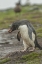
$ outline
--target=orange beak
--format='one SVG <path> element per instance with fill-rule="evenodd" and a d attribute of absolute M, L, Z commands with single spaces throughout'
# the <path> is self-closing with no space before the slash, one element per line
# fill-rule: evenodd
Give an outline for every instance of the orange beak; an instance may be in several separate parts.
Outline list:
<path fill-rule="evenodd" d="M 10 33 L 13 31 L 10 29 L 7 31 Z"/>

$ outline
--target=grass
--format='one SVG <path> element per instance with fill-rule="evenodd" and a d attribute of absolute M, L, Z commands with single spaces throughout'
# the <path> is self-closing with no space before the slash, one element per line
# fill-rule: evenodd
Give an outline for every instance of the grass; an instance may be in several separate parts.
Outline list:
<path fill-rule="evenodd" d="M 40 60 L 37 58 L 32 61 L 27 61 L 26 64 L 40 64 Z"/>
<path fill-rule="evenodd" d="M 37 34 L 37 36 L 42 38 L 42 27 L 40 28 L 39 28 L 36 30 Z"/>
<path fill-rule="evenodd" d="M 39 53 L 33 52 L 27 55 L 22 56 L 20 62 L 23 63 L 25 62 L 27 64 L 40 64 L 41 56 L 42 58 L 42 53 Z"/>
<path fill-rule="evenodd" d="M 34 52 L 31 53 L 26 55 L 20 56 L 22 57 L 18 60 L 16 60 L 16 64 L 23 64 L 21 63 L 30 64 L 42 64 L 39 62 L 42 62 L 41 57 L 42 59 L 42 50 L 40 53 Z M 10 61 L 13 62 L 15 61 L 13 60 L 9 59 L 11 58 L 6 58 L 4 59 L 0 59 L 0 64 L 2 64 L 6 63 Z M 14 59 L 14 58 L 13 57 L 13 59 Z M 9 64 L 10 64 L 11 63 L 9 63 Z"/>
<path fill-rule="evenodd" d="M 34 59 L 38 57 L 39 59 L 40 54 L 34 52 L 27 55 L 23 56 L 22 55 L 22 60 L 25 61 L 29 61 Z"/>
<path fill-rule="evenodd" d="M 42 38 L 42 33 L 37 34 L 38 37 L 41 38 Z"/>
<path fill-rule="evenodd" d="M 3 64 L 11 60 L 10 58 L 6 58 L 4 59 L 0 59 L 0 64 Z"/>
<path fill-rule="evenodd" d="M 32 22 L 37 22 L 42 23 L 42 18 L 41 14 L 42 16 L 42 13 L 36 10 L 36 13 L 34 9 L 34 11 L 31 11 L 28 9 L 32 7 L 30 6 L 24 6 L 26 7 L 22 7 L 22 9 L 21 13 L 17 15 L 14 11 L 15 10 L 11 9 L 4 11 L 0 11 L 0 24 L 2 24 L 2 26 L 4 22 L 4 25 L 6 24 L 9 22 L 9 24 L 15 20 L 18 19 L 25 19 L 23 18 L 30 20 Z M 37 16 L 41 16 L 41 17 L 37 18 L 32 18 Z M 6 26 L 9 27 L 7 25 L 5 26 L 4 27 L 5 29 Z M 1 30 L 3 27 L 2 28 L 1 27 L 0 25 Z M 9 19 L 10 19 L 11 20 L 9 20 Z"/>
<path fill-rule="evenodd" d="M 39 33 L 42 33 L 42 27 L 36 30 L 38 34 Z"/>

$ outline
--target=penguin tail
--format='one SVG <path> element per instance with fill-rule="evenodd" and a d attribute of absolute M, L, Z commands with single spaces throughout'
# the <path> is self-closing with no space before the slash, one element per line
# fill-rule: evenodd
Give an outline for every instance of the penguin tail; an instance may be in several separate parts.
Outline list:
<path fill-rule="evenodd" d="M 35 48 L 38 47 L 41 51 L 42 49 L 42 47 L 38 44 L 37 37 L 35 39 Z"/>

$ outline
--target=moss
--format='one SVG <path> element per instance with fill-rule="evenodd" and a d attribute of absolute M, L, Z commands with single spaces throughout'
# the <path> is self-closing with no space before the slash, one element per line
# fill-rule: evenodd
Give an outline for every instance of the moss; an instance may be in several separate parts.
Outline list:
<path fill-rule="evenodd" d="M 26 62 L 26 64 L 40 64 L 40 62 L 39 58 L 36 58 L 36 59 L 29 61 Z"/>
<path fill-rule="evenodd" d="M 39 56 L 39 54 L 37 53 L 33 53 L 35 52 L 31 53 L 28 55 L 23 56 L 22 59 L 31 60 Z"/>
<path fill-rule="evenodd" d="M 10 58 L 6 58 L 4 59 L 0 59 L 0 64 L 3 64 L 11 60 Z"/>
<path fill-rule="evenodd" d="M 42 33 L 42 27 L 38 29 L 35 31 L 38 33 Z"/>
<path fill-rule="evenodd" d="M 37 36 L 42 38 L 42 27 L 40 28 L 39 28 L 36 30 L 37 34 Z"/>
<path fill-rule="evenodd" d="M 32 61 L 36 59 L 39 59 L 40 56 L 42 56 L 41 54 L 34 52 L 32 53 L 31 53 L 27 55 L 22 56 L 20 62 L 23 62 Z"/>
<path fill-rule="evenodd" d="M 38 37 L 42 38 L 42 33 L 38 33 L 40 34 L 37 34 L 37 38 Z"/>

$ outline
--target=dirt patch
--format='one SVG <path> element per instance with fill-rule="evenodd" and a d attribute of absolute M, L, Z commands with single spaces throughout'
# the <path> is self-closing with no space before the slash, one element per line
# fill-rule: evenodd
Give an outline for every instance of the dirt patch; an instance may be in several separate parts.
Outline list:
<path fill-rule="evenodd" d="M 5 58 L 10 58 L 10 61 L 9 61 L 3 64 L 26 64 L 24 63 L 28 64 L 27 61 L 31 61 L 29 62 L 33 61 L 34 59 L 34 62 L 36 58 L 38 60 L 36 61 L 37 63 L 40 58 L 40 62 L 38 63 L 42 63 L 42 55 L 40 50 L 36 50 L 35 52 L 30 52 L 26 51 L 24 52 L 18 51 L 11 53 L 8 54 L 8 56 L 7 54 Z M 30 63 L 30 64 L 31 64 L 32 63 Z"/>
<path fill-rule="evenodd" d="M 32 61 L 33 62 L 33 59 L 32 58 L 34 58 L 34 63 L 35 63 L 35 59 L 38 59 L 36 60 L 36 64 L 37 64 L 37 61 L 39 64 L 41 63 L 42 64 L 42 55 L 41 55 L 42 53 L 41 53 L 42 51 L 37 49 L 35 50 L 35 52 L 28 52 L 29 51 L 21 52 L 21 51 L 11 52 L 4 57 L 3 60 L 1 60 L 2 62 L 1 62 L 2 64 L 29 64 L 26 62 L 29 61 L 29 59 L 31 59 L 30 62 Z M 22 58 L 22 56 L 25 56 L 28 55 L 27 57 L 24 57 Z M 31 53 L 35 53 L 35 54 L 30 55 Z M 29 57 L 29 55 L 31 56 Z M 36 53 L 38 53 L 36 54 Z M 30 63 L 30 64 L 32 64 Z M 40 54 L 40 55 L 39 55 Z M 37 57 L 36 56 L 37 56 Z M 36 58 L 35 57 L 36 57 Z M 4 60 L 5 59 L 5 60 Z M 9 60 L 8 60 L 9 59 Z M 38 61 L 39 61 L 39 62 Z"/>

